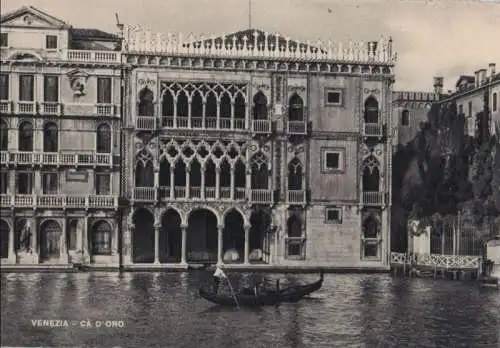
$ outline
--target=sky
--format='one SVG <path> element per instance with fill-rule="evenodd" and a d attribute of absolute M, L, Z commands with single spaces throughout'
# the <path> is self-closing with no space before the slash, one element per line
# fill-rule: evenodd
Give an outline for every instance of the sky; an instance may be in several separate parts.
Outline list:
<path fill-rule="evenodd" d="M 19 0 L 0 0 L 2 14 L 25 5 L 31 5 L 65 21 L 76 27 L 96 28 L 117 33 L 115 13 L 119 16 L 120 22 L 128 24 L 138 24 L 151 28 L 153 32 L 192 33 L 196 35 L 211 33 L 228 34 L 249 27 L 249 1 L 251 1 L 251 27 L 277 33 L 299 40 L 329 40 L 346 42 L 350 39 L 366 41 L 379 39 L 381 35 L 392 37 L 398 57 L 396 65 L 396 82 L 394 89 L 405 90 L 432 91 L 433 76 L 444 76 L 444 90 L 453 89 L 458 76 L 462 74 L 473 75 L 476 70 L 486 68 L 493 62 L 497 64 L 497 72 L 500 71 L 500 0 L 142 0 L 32 0 L 24 3 Z"/>

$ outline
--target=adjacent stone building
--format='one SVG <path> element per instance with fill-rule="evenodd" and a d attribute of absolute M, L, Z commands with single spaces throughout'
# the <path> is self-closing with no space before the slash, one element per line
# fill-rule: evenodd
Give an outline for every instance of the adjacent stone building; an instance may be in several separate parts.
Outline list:
<path fill-rule="evenodd" d="M 11 264 L 61 264 L 80 263 L 118 265 L 118 221 L 120 126 L 121 107 L 120 102 L 120 41 L 117 36 L 93 29 L 78 29 L 63 21 L 33 7 L 24 7 L 1 16 L 0 65 L 0 136 L 1 176 L 0 207 L 1 262 Z"/>

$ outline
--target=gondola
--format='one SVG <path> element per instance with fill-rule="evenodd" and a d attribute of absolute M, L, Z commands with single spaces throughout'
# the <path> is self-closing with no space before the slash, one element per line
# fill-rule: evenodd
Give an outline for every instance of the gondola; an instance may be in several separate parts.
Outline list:
<path fill-rule="evenodd" d="M 315 291 L 321 288 L 324 277 L 323 270 L 320 274 L 320 279 L 313 283 L 287 287 L 279 290 L 260 288 L 257 296 L 253 289 L 247 288 L 236 294 L 235 295 L 239 305 L 242 306 L 249 306 L 253 307 L 262 306 L 276 305 L 282 302 L 296 302 Z M 229 294 L 217 294 L 212 291 L 201 288 L 199 291 L 199 295 L 203 298 L 213 303 L 223 306 L 235 306 L 236 302 L 233 296 Z"/>
<path fill-rule="evenodd" d="M 279 294 L 281 295 L 281 302 L 295 302 L 306 296 L 307 296 L 321 288 L 323 283 L 324 277 L 324 272 L 322 269 L 320 272 L 320 279 L 315 282 L 309 284 L 301 285 L 297 285 L 285 287 L 279 290 Z M 262 288 L 260 291 L 267 294 L 277 294 L 277 289 Z M 241 291 L 245 294 L 252 294 L 254 290 L 250 288 L 246 288 Z"/>
<path fill-rule="evenodd" d="M 199 295 L 206 300 L 221 306 L 230 306 L 232 307 L 238 304 L 239 306 L 252 307 L 267 306 L 276 305 L 281 302 L 281 295 L 277 294 L 278 293 L 273 294 L 263 293 L 258 295 L 252 294 L 237 293 L 235 296 L 237 300 L 237 304 L 233 295 L 227 294 L 219 294 L 212 291 L 207 290 L 203 288 L 199 288 Z"/>

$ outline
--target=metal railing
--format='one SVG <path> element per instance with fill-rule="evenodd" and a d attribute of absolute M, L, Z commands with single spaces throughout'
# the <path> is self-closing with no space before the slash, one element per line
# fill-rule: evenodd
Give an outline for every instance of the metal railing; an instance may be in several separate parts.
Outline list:
<path fill-rule="evenodd" d="M 384 205 L 385 203 L 385 193 L 383 192 L 375 192 L 365 191 L 363 192 L 362 193 L 362 204 L 364 205 L 373 206 L 377 206 Z"/>
<path fill-rule="evenodd" d="M 266 134 L 271 132 L 271 120 L 267 119 L 265 120 L 253 120 L 251 121 L 252 127 L 252 131 L 255 133 L 266 133 Z"/>
<path fill-rule="evenodd" d="M 288 121 L 287 124 L 287 133 L 290 134 L 306 134 L 307 132 L 307 122 L 305 121 Z"/>
<path fill-rule="evenodd" d="M 364 123 L 363 126 L 363 135 L 366 136 L 381 137 L 383 134 L 383 124 L 377 123 Z"/>
<path fill-rule="evenodd" d="M 305 204 L 306 202 L 306 191 L 304 190 L 287 190 L 287 203 L 292 204 Z"/>

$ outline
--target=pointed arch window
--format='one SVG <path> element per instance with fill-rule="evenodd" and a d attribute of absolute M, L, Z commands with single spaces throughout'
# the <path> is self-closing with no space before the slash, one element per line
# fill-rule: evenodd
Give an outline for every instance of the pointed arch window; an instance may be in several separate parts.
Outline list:
<path fill-rule="evenodd" d="M 96 149 L 97 153 L 111 153 L 111 129 L 109 125 L 107 124 L 101 124 L 97 127 L 96 138 Z"/>
<path fill-rule="evenodd" d="M 49 122 L 45 124 L 44 129 L 43 151 L 46 152 L 57 152 L 58 150 L 58 129 L 57 125 L 53 122 Z"/>
<path fill-rule="evenodd" d="M 135 187 L 154 187 L 154 169 L 151 156 L 144 152 L 141 152 L 137 158 L 136 168 L 135 175 Z"/>
<path fill-rule="evenodd" d="M 299 158 L 295 158 L 290 161 L 290 162 L 288 166 L 288 190 L 302 190 L 303 179 L 302 176 L 302 167 Z"/>
<path fill-rule="evenodd" d="M 0 150 L 4 151 L 8 149 L 8 126 L 5 120 L 0 120 Z"/>
<path fill-rule="evenodd" d="M 268 119 L 267 98 L 262 91 L 258 91 L 260 92 L 256 93 L 253 99 L 253 116 L 254 120 L 264 120 Z"/>
<path fill-rule="evenodd" d="M 146 86 L 140 91 L 139 96 L 139 116 L 154 116 L 154 102 L 153 104 L 154 97 L 154 93 Z"/>
<path fill-rule="evenodd" d="M 365 123 L 379 123 L 379 104 L 377 100 L 372 96 L 370 96 L 370 97 L 366 99 L 364 106 L 364 119 Z"/>
<path fill-rule="evenodd" d="M 380 164 L 374 156 L 370 156 L 364 160 L 362 168 L 363 172 L 363 192 L 379 192 L 380 188 Z"/>
<path fill-rule="evenodd" d="M 173 117 L 174 113 L 174 99 L 172 94 L 170 90 L 165 90 L 163 94 L 162 101 L 162 116 Z"/>
<path fill-rule="evenodd" d="M 238 93 L 235 98 L 234 105 L 234 115 L 235 119 L 245 119 L 246 109 L 246 104 L 244 96 L 240 93 Z"/>
<path fill-rule="evenodd" d="M 269 172 L 268 159 L 263 153 L 259 152 L 252 156 L 251 161 L 251 189 L 269 189 Z"/>
<path fill-rule="evenodd" d="M 304 119 L 304 105 L 303 100 L 298 94 L 294 93 L 290 99 L 289 102 L 289 121 L 303 121 Z"/>
<path fill-rule="evenodd" d="M 18 134 L 19 139 L 18 146 L 20 151 L 33 151 L 33 125 L 29 122 L 22 122 L 19 128 L 19 136 Z"/>
<path fill-rule="evenodd" d="M 188 117 L 189 107 L 188 97 L 184 91 L 180 91 L 177 97 L 176 105 L 177 111 L 177 116 L 180 117 Z"/>

